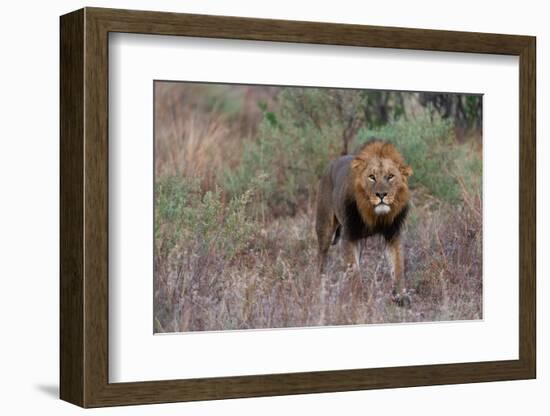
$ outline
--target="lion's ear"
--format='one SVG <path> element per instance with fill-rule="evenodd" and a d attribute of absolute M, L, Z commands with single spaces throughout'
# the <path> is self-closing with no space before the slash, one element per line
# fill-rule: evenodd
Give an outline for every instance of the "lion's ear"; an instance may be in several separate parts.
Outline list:
<path fill-rule="evenodd" d="M 366 165 L 366 161 L 363 159 L 359 157 L 355 157 L 352 161 L 351 163 L 351 167 L 353 171 L 357 172 L 363 170 Z"/>
<path fill-rule="evenodd" d="M 406 178 L 407 178 L 413 174 L 413 172 L 412 168 L 408 165 L 403 165 L 400 167 L 400 171 L 402 175 Z"/>

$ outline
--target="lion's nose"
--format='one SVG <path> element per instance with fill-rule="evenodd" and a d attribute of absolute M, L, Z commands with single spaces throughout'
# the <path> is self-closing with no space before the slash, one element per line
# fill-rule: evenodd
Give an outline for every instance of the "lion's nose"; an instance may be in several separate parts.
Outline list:
<path fill-rule="evenodd" d="M 385 192 L 383 193 L 376 193 L 376 194 L 381 200 L 385 199 L 383 198 L 388 194 Z"/>

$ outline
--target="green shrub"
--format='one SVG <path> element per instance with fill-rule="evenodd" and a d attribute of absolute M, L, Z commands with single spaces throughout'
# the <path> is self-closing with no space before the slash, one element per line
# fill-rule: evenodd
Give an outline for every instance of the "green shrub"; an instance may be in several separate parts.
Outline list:
<path fill-rule="evenodd" d="M 184 236 L 184 231 L 189 228 L 195 217 L 194 211 L 191 207 L 195 200 L 200 197 L 200 189 L 198 181 L 187 180 L 178 176 L 169 176 L 159 179 L 155 185 L 155 240 L 160 244 L 158 248 L 165 252 L 169 252 Z"/>
<path fill-rule="evenodd" d="M 293 213 L 299 204 L 308 198 L 329 160 L 337 156 L 340 150 L 342 133 L 344 127 L 342 122 L 331 110 L 331 90 L 315 89 L 284 89 L 279 98 L 281 104 L 276 112 L 265 111 L 257 139 L 245 148 L 240 165 L 236 168 L 226 169 L 223 175 L 222 186 L 230 195 L 239 195 L 260 176 L 265 179 L 258 186 L 262 210 L 269 208 L 273 211 L 285 214 Z"/>
<path fill-rule="evenodd" d="M 410 180 L 411 187 L 423 186 L 435 197 L 450 202 L 455 202 L 459 200 L 461 195 L 457 176 L 467 177 L 470 184 L 472 178 L 481 177 L 481 162 L 477 156 L 465 151 L 463 147 L 455 143 L 453 123 L 447 119 L 443 119 L 436 113 L 426 112 L 413 121 L 402 118 L 375 130 L 361 130 L 358 135 L 358 144 L 368 141 L 372 136 L 392 142 L 403 155 L 408 164 L 412 166 L 414 173 Z"/>
<path fill-rule="evenodd" d="M 231 259 L 240 251 L 244 249 L 251 238 L 255 227 L 251 217 L 247 213 L 247 207 L 252 197 L 253 190 L 249 189 L 225 203 L 222 192 L 218 189 L 202 194 L 197 180 L 174 176 L 161 178 L 156 184 L 155 195 L 156 206 L 155 215 L 155 237 L 160 251 L 167 253 L 183 244 L 194 244 L 202 254 L 209 253 L 214 250 L 227 259 Z"/>

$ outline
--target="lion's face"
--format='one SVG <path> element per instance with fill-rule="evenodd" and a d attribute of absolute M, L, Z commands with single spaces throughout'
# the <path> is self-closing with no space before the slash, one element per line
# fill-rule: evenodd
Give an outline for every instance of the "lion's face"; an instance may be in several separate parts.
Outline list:
<path fill-rule="evenodd" d="M 374 210 L 375 214 L 380 215 L 389 213 L 398 193 L 405 185 L 405 181 L 404 176 L 392 160 L 388 159 L 384 159 L 374 158 L 374 160 L 369 161 L 366 167 L 361 174 L 362 178 L 363 186 L 364 191 Z"/>
<path fill-rule="evenodd" d="M 409 198 L 408 187 L 408 178 L 412 173 L 412 169 L 404 163 L 402 157 L 392 145 L 377 142 L 370 146 L 366 146 L 363 150 L 352 162 L 352 167 L 355 180 L 355 192 L 365 207 L 376 216 L 395 216 L 407 203 Z"/>

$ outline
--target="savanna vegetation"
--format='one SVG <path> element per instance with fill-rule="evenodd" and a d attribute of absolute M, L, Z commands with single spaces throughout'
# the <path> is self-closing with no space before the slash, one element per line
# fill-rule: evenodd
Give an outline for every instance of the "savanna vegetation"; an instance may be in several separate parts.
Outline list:
<path fill-rule="evenodd" d="M 427 321 L 481 319 L 482 309 L 482 172 L 481 97 L 471 95 L 179 83 L 161 82 L 155 83 L 155 217 L 154 290 L 155 332 L 168 332 Z M 360 275 L 346 271 L 335 245 L 331 250 L 327 277 L 319 278 L 316 272 L 317 244 L 314 229 L 314 214 L 318 179 L 331 159 L 352 151 L 374 136 L 393 142 L 415 171 L 409 182 L 412 192 L 411 210 L 404 230 L 405 276 L 412 300 L 410 308 L 400 308 L 390 301 L 391 279 L 382 239 L 370 238 L 362 249 Z"/>

